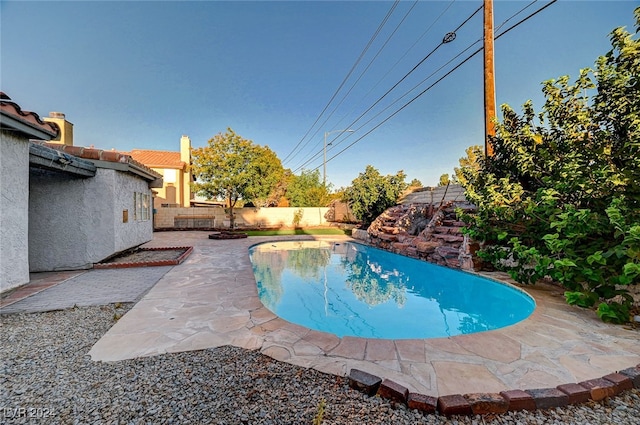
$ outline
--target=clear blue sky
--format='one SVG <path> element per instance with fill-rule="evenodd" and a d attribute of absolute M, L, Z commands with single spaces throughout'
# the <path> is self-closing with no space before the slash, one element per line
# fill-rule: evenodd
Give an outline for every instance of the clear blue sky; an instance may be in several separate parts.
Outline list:
<path fill-rule="evenodd" d="M 403 169 L 410 180 L 417 177 L 424 185 L 435 185 L 442 173 L 451 173 L 468 146 L 483 143 L 482 54 L 478 54 L 376 130 L 363 135 L 460 61 L 455 61 L 377 117 L 373 117 L 482 36 L 482 13 L 478 13 L 458 31 L 456 40 L 438 48 L 420 67 L 358 122 L 353 122 L 432 50 L 482 4 L 482 0 L 420 1 L 406 16 L 414 1 L 401 1 L 353 73 L 317 125 L 312 126 L 393 5 L 393 1 L 274 1 L 96 2 L 92 1 L 42 2 L 1 0 L 1 89 L 24 108 L 46 116 L 51 111 L 63 112 L 74 125 L 75 144 L 116 150 L 145 149 L 178 150 L 181 134 L 190 135 L 194 147 L 204 146 L 209 138 L 231 126 L 241 136 L 274 150 L 287 168 L 322 169 L 323 133 L 353 127 L 355 133 L 332 133 L 328 141 L 342 135 L 328 148 L 328 159 L 361 137 L 356 144 L 327 163 L 327 178 L 335 187 L 346 186 L 369 164 L 388 175 Z M 508 103 L 517 111 L 527 99 L 532 99 L 537 111 L 542 106 L 541 81 L 565 75 L 576 77 L 580 68 L 592 66 L 597 57 L 610 49 L 608 34 L 614 27 L 625 26 L 633 32 L 633 11 L 637 1 L 559 1 L 495 41 L 497 105 Z M 496 28 L 531 1 L 495 1 L 495 24 Z M 548 2 L 538 1 L 495 33 L 502 31 Z M 379 55 L 378 51 L 406 14 L 405 20 Z M 375 61 L 362 73 L 377 53 Z"/>

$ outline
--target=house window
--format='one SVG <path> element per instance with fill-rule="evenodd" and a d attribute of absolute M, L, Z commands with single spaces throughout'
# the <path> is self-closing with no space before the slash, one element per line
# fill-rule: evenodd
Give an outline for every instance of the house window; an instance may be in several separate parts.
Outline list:
<path fill-rule="evenodd" d="M 150 220 L 151 214 L 151 196 L 147 194 L 136 192 L 134 192 L 134 221 L 146 221 Z"/>

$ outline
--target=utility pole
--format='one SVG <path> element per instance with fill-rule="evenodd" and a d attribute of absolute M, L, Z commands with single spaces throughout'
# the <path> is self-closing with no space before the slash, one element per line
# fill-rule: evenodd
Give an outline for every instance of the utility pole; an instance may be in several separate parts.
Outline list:
<path fill-rule="evenodd" d="M 326 163 L 327 161 L 326 156 L 327 150 L 327 146 L 331 146 L 332 142 L 327 145 L 327 136 L 332 133 L 341 132 L 339 133 L 348 132 L 353 132 L 356 130 L 350 129 L 345 129 L 341 130 L 335 130 L 327 132 L 324 133 L 324 145 L 323 154 L 324 152 L 323 161 L 323 185 L 326 189 Z"/>
<path fill-rule="evenodd" d="M 484 105 L 485 127 L 485 156 L 493 156 L 493 146 L 489 140 L 489 136 L 495 136 L 495 128 L 494 121 L 496 117 L 495 82 L 494 51 L 494 35 L 493 0 L 484 0 Z"/>

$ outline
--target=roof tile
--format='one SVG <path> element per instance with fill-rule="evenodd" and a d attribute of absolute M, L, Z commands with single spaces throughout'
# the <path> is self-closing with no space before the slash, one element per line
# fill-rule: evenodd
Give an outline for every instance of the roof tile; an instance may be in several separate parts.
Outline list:
<path fill-rule="evenodd" d="M 149 167 L 162 168 L 177 168 L 182 169 L 186 165 L 185 162 L 181 161 L 180 152 L 153 150 L 134 149 L 130 152 L 127 152 L 131 157 Z"/>
<path fill-rule="evenodd" d="M 42 145 L 58 150 L 77 157 L 92 160 L 96 160 L 117 163 L 131 164 L 136 166 L 159 178 L 163 176 L 149 167 L 142 163 L 133 159 L 131 155 L 115 151 L 106 151 L 98 149 L 75 146 L 64 145 L 57 143 L 49 143 L 43 142 Z"/>
<path fill-rule="evenodd" d="M 59 128 L 55 123 L 43 121 L 36 112 L 23 111 L 19 105 L 11 100 L 11 98 L 3 92 L 0 91 L 0 109 L 2 113 L 31 127 L 44 132 L 54 138 L 58 136 Z"/>

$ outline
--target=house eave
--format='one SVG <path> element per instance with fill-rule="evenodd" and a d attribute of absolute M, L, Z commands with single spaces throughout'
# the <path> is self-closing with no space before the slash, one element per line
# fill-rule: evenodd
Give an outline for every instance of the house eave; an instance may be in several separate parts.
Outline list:
<path fill-rule="evenodd" d="M 162 188 L 162 177 L 158 177 L 152 169 L 153 174 L 135 164 L 128 162 L 113 162 L 101 160 L 90 160 L 99 168 L 111 169 L 134 174 L 142 178 L 148 182 L 150 188 Z"/>
<path fill-rule="evenodd" d="M 96 167 L 92 162 L 70 155 L 61 152 L 36 143 L 29 142 L 29 165 L 34 167 L 53 171 L 57 171 L 79 177 L 93 177 L 96 173 Z"/>
<path fill-rule="evenodd" d="M 29 138 L 45 140 L 49 140 L 57 136 L 56 134 L 37 128 L 13 117 L 13 116 L 9 114 L 1 113 L 2 120 L 2 131 L 15 132 L 25 136 Z"/>

